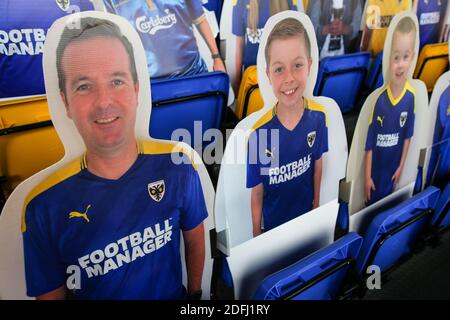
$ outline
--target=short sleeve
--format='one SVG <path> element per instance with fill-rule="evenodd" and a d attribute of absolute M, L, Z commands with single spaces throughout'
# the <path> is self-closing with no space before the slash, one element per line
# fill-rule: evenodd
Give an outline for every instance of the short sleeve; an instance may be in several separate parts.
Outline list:
<path fill-rule="evenodd" d="M 56 245 L 51 239 L 51 235 L 48 229 L 49 221 L 44 221 L 43 216 L 34 206 L 30 205 L 26 208 L 27 228 L 23 235 L 25 268 L 27 291 L 27 296 L 36 297 L 54 290 L 64 285 L 66 274 L 64 265 L 58 259 L 58 253 L 56 249 Z"/>
<path fill-rule="evenodd" d="M 257 133 L 253 132 L 250 136 L 248 143 L 247 154 L 247 173 L 246 188 L 252 188 L 256 186 L 262 182 L 261 175 L 261 168 L 259 160 L 258 145 Z"/>
<path fill-rule="evenodd" d="M 315 160 L 317 160 L 321 158 L 323 154 L 324 153 L 328 152 L 328 129 L 326 123 L 326 117 L 324 113 L 320 113 L 320 115 L 318 127 L 318 141 L 319 143 L 316 152 L 315 156 Z"/>
<path fill-rule="evenodd" d="M 196 21 L 197 20 L 204 15 L 204 11 L 203 9 L 202 2 L 199 0 L 187 0 L 185 2 L 189 11 L 192 21 Z"/>
<path fill-rule="evenodd" d="M 406 133 L 405 138 L 407 139 L 412 137 L 414 133 L 415 113 L 415 105 L 416 101 L 415 100 L 415 96 L 413 96 L 413 103 L 410 104 L 408 112 L 408 116 L 406 124 Z"/>
<path fill-rule="evenodd" d="M 237 0 L 233 7 L 232 18 L 232 33 L 237 36 L 242 37 L 245 35 L 246 27 L 246 20 L 243 18 L 246 16 L 245 13 L 246 8 L 243 4 L 246 0 Z"/>
<path fill-rule="evenodd" d="M 367 151 L 372 150 L 375 146 L 375 124 L 376 110 L 376 106 L 378 102 L 379 101 L 377 101 L 372 112 L 371 119 L 369 122 L 368 130 L 365 147 L 365 151 Z"/>
<path fill-rule="evenodd" d="M 189 167 L 186 178 L 185 188 L 183 191 L 184 196 L 183 207 L 182 214 L 181 212 L 180 226 L 183 231 L 187 231 L 193 229 L 199 225 L 208 215 L 203 192 L 198 172 L 194 169 L 192 165 L 188 164 Z"/>

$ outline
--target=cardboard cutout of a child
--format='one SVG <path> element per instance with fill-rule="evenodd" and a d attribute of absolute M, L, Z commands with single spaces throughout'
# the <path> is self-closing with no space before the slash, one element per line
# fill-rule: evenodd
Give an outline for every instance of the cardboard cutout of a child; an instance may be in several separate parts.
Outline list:
<path fill-rule="evenodd" d="M 412 12 L 403 12 L 395 16 L 390 25 L 384 46 L 383 71 L 385 82 L 383 86 L 375 91 L 368 97 L 361 110 L 356 127 L 348 161 L 346 181 L 351 183 L 350 191 L 348 195 L 350 215 L 376 203 L 376 208 L 388 200 L 379 201 L 388 198 L 398 190 L 402 195 L 397 198 L 410 196 L 417 173 L 420 149 L 424 147 L 426 138 L 428 134 L 424 125 L 428 116 L 428 98 L 423 82 L 411 78 L 417 59 L 419 42 L 417 17 Z M 408 189 L 400 192 L 404 188 Z"/>
<path fill-rule="evenodd" d="M 232 273 L 236 296 L 249 298 L 257 281 L 290 259 L 293 250 L 306 254 L 332 242 L 338 207 L 337 201 L 339 180 L 343 178 L 347 154 L 345 128 L 340 110 L 336 103 L 329 98 L 312 96 L 317 75 L 318 65 L 318 50 L 314 30 L 310 19 L 300 12 L 286 11 L 270 17 L 264 29 L 257 61 L 260 88 L 264 101 L 264 108 L 250 115 L 239 123 L 228 140 L 220 171 L 216 200 L 215 213 L 219 249 L 229 256 L 228 261 Z"/>

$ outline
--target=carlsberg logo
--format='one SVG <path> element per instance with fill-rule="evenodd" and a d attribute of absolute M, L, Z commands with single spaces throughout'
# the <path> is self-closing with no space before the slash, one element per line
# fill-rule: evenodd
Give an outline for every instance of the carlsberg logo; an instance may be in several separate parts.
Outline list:
<path fill-rule="evenodd" d="M 177 19 L 175 14 L 170 13 L 170 9 L 165 9 L 166 15 L 161 17 L 157 14 L 156 17 L 150 17 L 147 21 L 147 17 L 145 16 L 138 17 L 136 20 L 136 29 L 143 33 L 147 33 L 153 35 L 158 31 L 162 29 L 166 29 L 170 28 L 177 23 Z"/>

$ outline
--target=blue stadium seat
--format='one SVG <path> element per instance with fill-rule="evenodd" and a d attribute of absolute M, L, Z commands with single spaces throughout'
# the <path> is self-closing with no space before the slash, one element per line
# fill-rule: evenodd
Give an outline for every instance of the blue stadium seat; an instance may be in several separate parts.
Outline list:
<path fill-rule="evenodd" d="M 382 86 L 384 81 L 383 74 L 382 66 L 383 58 L 383 52 L 380 52 L 375 58 L 372 63 L 367 76 L 366 83 L 366 87 L 372 91 Z"/>
<path fill-rule="evenodd" d="M 423 167 L 419 165 L 418 168 L 416 179 L 413 191 L 413 195 L 417 194 L 422 191 L 423 185 Z"/>
<path fill-rule="evenodd" d="M 318 78 L 314 92 L 314 96 L 325 96 L 334 99 L 338 104 L 343 113 L 351 111 L 353 109 L 361 87 L 367 74 L 367 70 L 369 65 L 370 57 L 369 53 L 364 52 L 349 54 L 332 57 L 327 57 L 321 60 L 318 74 Z"/>
<path fill-rule="evenodd" d="M 426 185 L 433 185 L 443 189 L 446 185 L 450 178 L 450 171 L 447 169 L 450 165 L 450 160 L 448 155 L 450 155 L 450 139 L 434 141 L 434 144 L 431 148 L 431 154 L 427 174 L 427 178 Z"/>
<path fill-rule="evenodd" d="M 392 267 L 402 258 L 412 253 L 415 244 L 424 229 L 430 221 L 432 214 L 440 194 L 440 189 L 433 187 L 429 187 L 422 192 L 416 195 L 396 206 L 381 213 L 375 217 L 369 226 L 365 235 L 363 244 L 357 262 L 357 268 L 360 273 L 365 272 L 368 266 L 375 265 L 379 267 L 383 273 Z"/>
<path fill-rule="evenodd" d="M 222 254 L 221 254 L 219 260 L 220 258 L 220 277 L 226 286 L 230 288 L 233 288 L 233 280 L 231 272 L 229 268 L 229 266 L 225 256 Z"/>
<path fill-rule="evenodd" d="M 438 201 L 435 208 L 435 212 L 432 219 L 432 225 L 438 229 L 438 230 L 442 230 L 450 226 L 450 181 L 445 188 L 444 188 Z"/>
<path fill-rule="evenodd" d="M 259 300 L 327 300 L 336 298 L 339 294 L 349 273 L 354 265 L 355 260 L 362 244 L 363 239 L 357 233 L 350 233 L 328 246 L 302 259 L 296 263 L 265 278 L 255 293 L 254 299 Z"/>
<path fill-rule="evenodd" d="M 345 235 L 348 233 L 350 224 L 350 220 L 348 204 L 347 202 L 342 200 L 343 199 L 339 199 L 339 206 L 336 224 L 335 233 L 335 240 L 336 240 Z"/>
<path fill-rule="evenodd" d="M 159 81 L 151 81 L 152 109 L 150 120 L 150 134 L 153 138 L 166 139 L 171 139 L 172 132 L 179 128 L 185 129 L 189 131 L 192 141 L 194 138 L 194 121 L 201 121 L 202 129 L 202 134 L 207 130 L 211 128 L 219 129 L 222 116 L 226 109 L 228 96 L 229 84 L 229 78 L 227 74 L 223 72 L 211 72 L 193 76 Z"/>

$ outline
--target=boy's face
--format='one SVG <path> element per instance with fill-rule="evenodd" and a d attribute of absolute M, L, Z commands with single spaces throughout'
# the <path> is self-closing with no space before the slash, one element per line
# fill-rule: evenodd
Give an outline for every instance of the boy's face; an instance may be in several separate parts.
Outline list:
<path fill-rule="evenodd" d="M 311 65 L 311 60 L 306 49 L 304 35 L 299 36 L 286 39 L 277 39 L 272 42 L 269 51 L 269 59 L 266 71 L 268 77 L 274 93 L 281 107 L 295 107 L 301 101 L 305 88 Z"/>
<path fill-rule="evenodd" d="M 398 32 L 395 32 L 394 34 L 392 46 L 391 50 L 390 63 L 390 80 L 392 84 L 401 86 L 405 83 L 408 71 L 411 65 L 414 56 L 414 52 L 415 42 L 414 32 L 410 32 L 406 34 Z"/>

